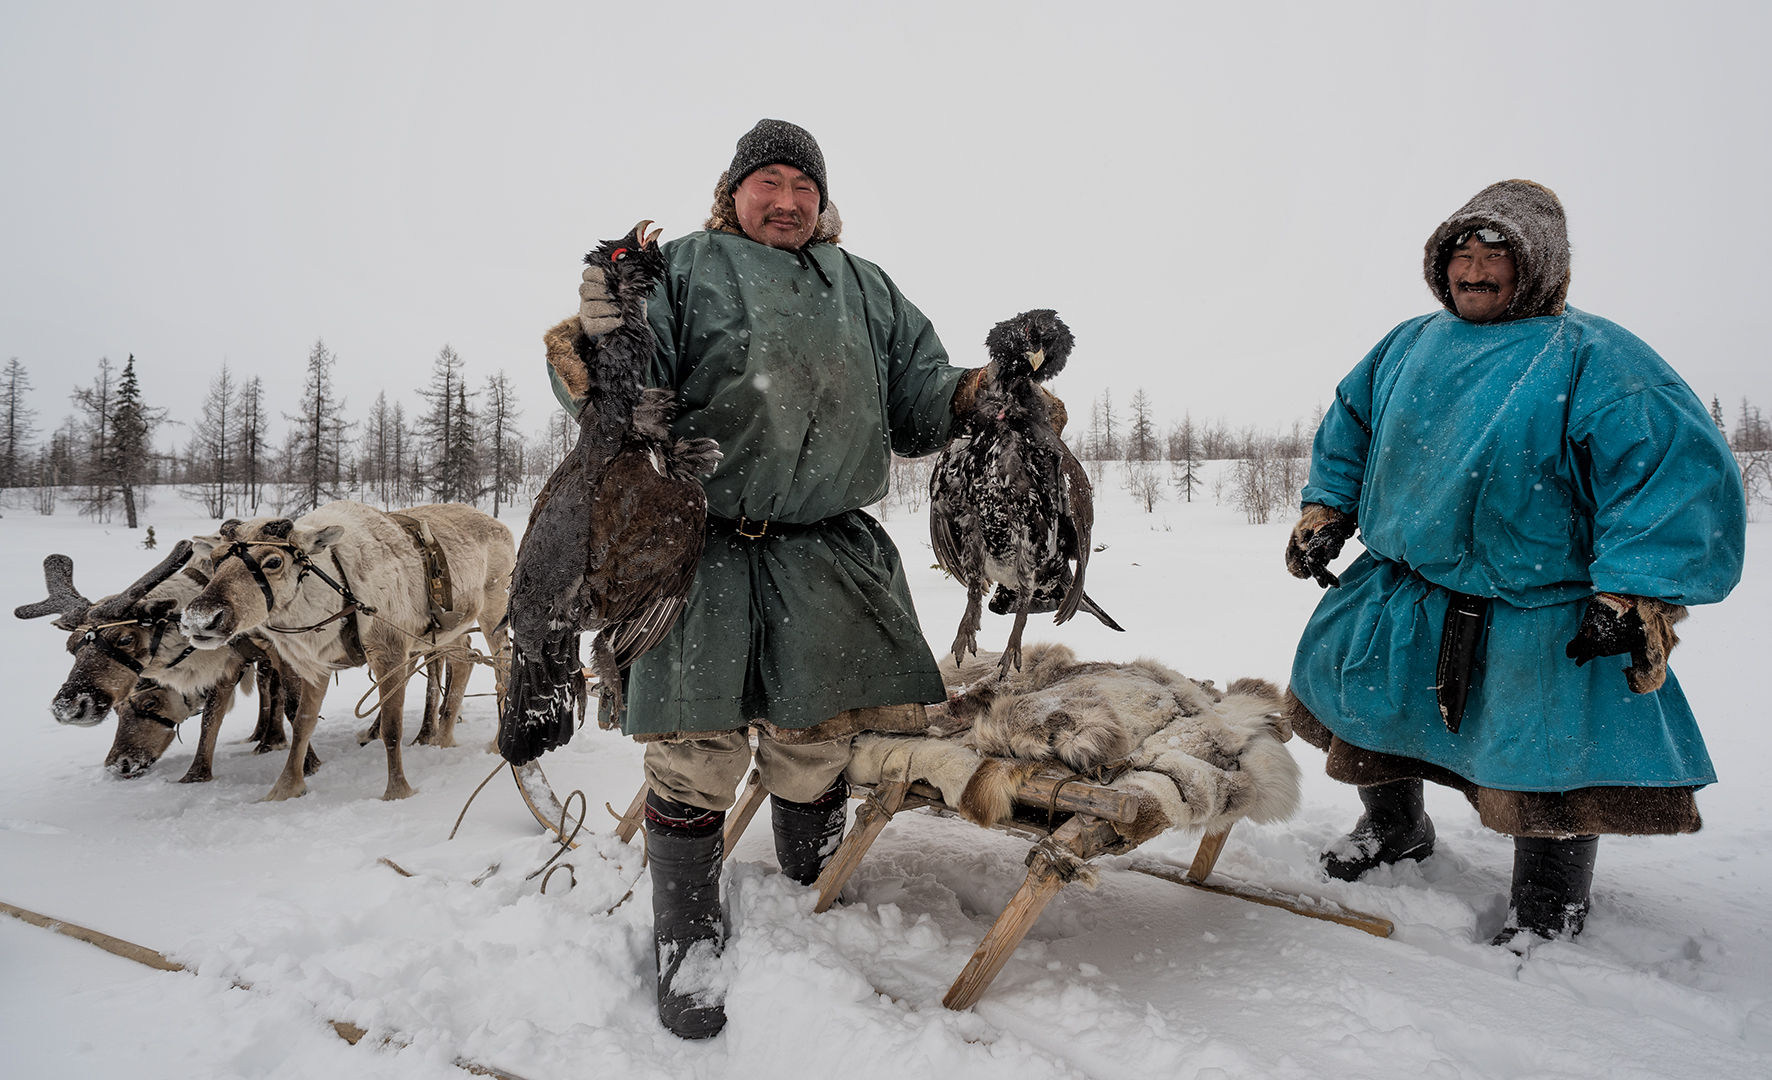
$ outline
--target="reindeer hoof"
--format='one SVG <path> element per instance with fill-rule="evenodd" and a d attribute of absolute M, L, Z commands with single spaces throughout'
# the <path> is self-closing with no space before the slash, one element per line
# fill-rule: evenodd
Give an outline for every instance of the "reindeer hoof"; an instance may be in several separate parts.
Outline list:
<path fill-rule="evenodd" d="M 252 749 L 251 753 L 257 755 L 288 749 L 287 738 L 274 741 L 261 741 Z"/>
<path fill-rule="evenodd" d="M 289 784 L 280 779 L 261 801 L 267 802 L 276 801 L 282 801 L 303 796 L 306 792 L 305 783 L 299 780 Z"/>
<path fill-rule="evenodd" d="M 176 782 L 183 784 L 198 783 L 204 783 L 212 781 L 213 777 L 211 770 L 200 770 L 192 769 Z"/>
<path fill-rule="evenodd" d="M 303 776 L 309 776 L 314 775 L 318 770 L 321 764 L 321 760 L 310 746 L 304 759 Z"/>
<path fill-rule="evenodd" d="M 403 799 L 415 794 L 416 790 L 403 780 L 390 782 L 382 797 L 382 801 L 393 801 Z"/>

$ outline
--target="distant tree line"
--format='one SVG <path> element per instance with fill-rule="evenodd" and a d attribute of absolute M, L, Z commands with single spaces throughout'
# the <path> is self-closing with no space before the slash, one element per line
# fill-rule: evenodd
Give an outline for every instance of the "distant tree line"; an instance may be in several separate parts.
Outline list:
<path fill-rule="evenodd" d="M 44 438 L 39 430 L 30 374 L 16 357 L 0 369 L 0 489 L 6 503 L 53 514 L 59 499 L 74 499 L 82 513 L 107 522 L 120 514 L 135 529 L 150 487 L 168 485 L 211 517 L 299 514 L 331 500 L 349 497 L 389 508 L 443 500 L 486 505 L 496 516 L 507 504 L 532 495 L 563 456 L 576 432 L 561 410 L 553 410 L 545 430 L 525 435 L 515 385 L 502 369 L 473 384 L 462 356 L 447 344 L 438 352 L 415 414 L 381 392 L 362 419 L 351 419 L 332 379 L 338 356 L 319 339 L 308 352 L 303 389 L 287 410 L 273 407 L 260 376 L 244 377 L 224 362 L 209 382 L 183 444 L 156 447 L 153 436 L 168 424 L 166 410 L 146 403 L 133 356 L 120 369 L 103 357 L 92 380 L 71 393 L 72 412 Z"/>

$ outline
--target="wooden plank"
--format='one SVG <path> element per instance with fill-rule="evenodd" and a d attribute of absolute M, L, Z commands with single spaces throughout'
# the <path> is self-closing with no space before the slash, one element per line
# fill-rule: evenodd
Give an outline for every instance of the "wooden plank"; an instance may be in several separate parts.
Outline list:
<path fill-rule="evenodd" d="M 1135 793 L 1077 781 L 1065 782 L 1067 774 L 1049 774 L 1041 773 L 1028 778 L 1021 783 L 1016 794 L 1016 800 L 1026 805 L 1045 808 L 1053 803 L 1053 792 L 1057 790 L 1056 809 L 1085 814 L 1096 818 L 1128 824 L 1136 820 L 1139 799 Z"/>
<path fill-rule="evenodd" d="M 759 770 L 753 769 L 743 794 L 732 810 L 728 812 L 723 837 L 724 853 L 722 861 L 730 858 L 736 845 L 760 807 L 767 793 L 761 787 Z"/>
<path fill-rule="evenodd" d="M 814 913 L 822 913 L 829 908 L 882 830 L 903 805 L 910 785 L 907 781 L 883 781 L 873 789 L 872 798 L 865 799 L 856 812 L 853 826 L 815 882 L 819 893 Z"/>
<path fill-rule="evenodd" d="M 1203 835 L 1192 864 L 1187 872 L 1188 880 L 1196 883 L 1205 881 L 1210 875 L 1225 845 L 1230 831 L 1228 827 L 1222 831 Z"/>
<path fill-rule="evenodd" d="M 1137 872 L 1201 890 L 1287 910 L 1303 916 L 1345 925 L 1379 937 L 1388 937 L 1394 932 L 1394 924 L 1386 918 L 1344 908 L 1327 901 L 1316 901 L 1314 906 L 1306 906 L 1302 900 L 1249 886 L 1226 884 L 1211 884 L 1191 879 L 1189 874 L 1158 864 L 1136 862 L 1126 867 Z"/>
<path fill-rule="evenodd" d="M 645 801 L 649 791 L 649 784 L 643 780 L 625 813 L 621 816 L 615 834 L 622 844 L 629 844 L 642 825 Z"/>
<path fill-rule="evenodd" d="M 1035 854 L 1023 884 L 1000 915 L 944 998 L 943 1003 L 949 1009 L 964 1010 L 975 1004 L 1007 962 L 1051 899 L 1063 888 L 1064 881 L 1057 868 L 1042 854 Z M 1067 847 L 1080 840 L 1089 819 L 1079 814 L 1051 835 L 1052 840 Z"/>

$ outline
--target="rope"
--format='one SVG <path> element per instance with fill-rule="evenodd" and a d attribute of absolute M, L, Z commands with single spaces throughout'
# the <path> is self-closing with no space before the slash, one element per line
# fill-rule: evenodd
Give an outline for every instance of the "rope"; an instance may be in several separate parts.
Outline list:
<path fill-rule="evenodd" d="M 491 772 L 480 782 L 464 805 L 450 832 L 448 839 L 453 840 L 467 812 L 473 801 L 499 771 L 505 768 L 505 762 L 501 759 Z"/>

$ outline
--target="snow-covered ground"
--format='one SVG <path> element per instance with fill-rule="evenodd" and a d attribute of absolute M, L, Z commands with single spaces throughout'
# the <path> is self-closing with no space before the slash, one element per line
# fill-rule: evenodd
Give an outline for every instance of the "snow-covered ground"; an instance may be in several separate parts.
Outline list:
<path fill-rule="evenodd" d="M 649 888 L 637 849 L 617 846 L 599 809 L 570 890 L 558 874 L 545 897 L 525 876 L 552 852 L 507 779 L 497 778 L 472 806 L 456 840 L 445 839 L 469 792 L 494 768 L 492 699 L 472 698 L 455 749 L 407 748 L 404 761 L 417 796 L 383 804 L 383 751 L 356 746 L 349 708 L 367 686 L 359 672 L 338 679 L 315 742 L 325 764 L 300 801 L 262 805 L 282 757 L 250 755 L 251 699 L 226 724 L 212 784 L 181 786 L 197 723 L 144 778 L 123 782 L 101 769 L 113 722 L 85 730 L 56 725 L 47 706 L 68 665 L 61 635 L 43 623 L 0 622 L 9 712 L 0 770 L 0 899 L 166 951 L 196 973 L 157 973 L 15 920 L 0 918 L 0 1074 L 9 1077 L 452 1077 L 460 1059 L 533 1080 L 558 1077 L 1092 1077 L 1757 1078 L 1772 1075 L 1772 832 L 1766 813 L 1772 720 L 1753 680 L 1772 653 L 1772 526 L 1750 525 L 1747 578 L 1726 604 L 1694 612 L 1674 661 L 1704 728 L 1722 781 L 1699 796 L 1707 827 L 1694 837 L 1603 840 L 1587 934 L 1521 958 L 1485 945 L 1503 918 L 1512 844 L 1480 827 L 1461 797 L 1429 789 L 1441 842 L 1433 858 L 1348 885 L 1323 879 L 1315 855 L 1358 815 L 1354 792 L 1321 776 L 1322 755 L 1295 739 L 1307 786 L 1299 816 L 1278 827 L 1237 826 L 1218 873 L 1388 916 L 1399 928 L 1390 940 L 1109 868 L 1093 893 L 1075 885 L 1054 902 L 981 1002 L 962 1015 L 939 1000 L 1023 875 L 1026 843 L 954 820 L 906 813 L 886 828 L 837 908 L 814 916 L 812 894 L 776 874 L 765 814 L 741 841 L 727 870 L 729 1027 L 714 1041 L 685 1044 L 662 1031 L 653 1012 Z M 1056 637 L 1087 658 L 1155 657 L 1195 678 L 1286 677 L 1294 644 L 1318 590 L 1285 574 L 1280 555 L 1290 521 L 1253 527 L 1209 496 L 1144 513 L 1110 476 L 1101 493 L 1090 591 L 1129 631 L 1115 635 L 1084 617 L 1062 628 L 1031 623 L 1029 641 Z M 88 596 L 118 589 L 155 561 L 123 527 L 8 509 L 0 527 L 0 608 L 41 598 L 41 557 L 66 551 Z M 639 783 L 638 749 L 614 734 L 588 730 L 543 761 L 555 788 L 623 809 Z M 894 510 L 887 523 L 903 549 L 924 625 L 937 652 L 952 639 L 964 593 L 932 568 L 923 516 Z M 164 542 L 211 528 L 168 494 L 147 516 Z M 1185 866 L 1198 837 L 1175 834 L 1141 851 Z M 370 1030 L 354 1048 L 332 1033 L 332 1019 Z M 990 617 L 980 646 L 1001 647 L 1008 620 Z M 376 861 L 385 855 L 417 874 L 404 879 Z"/>

